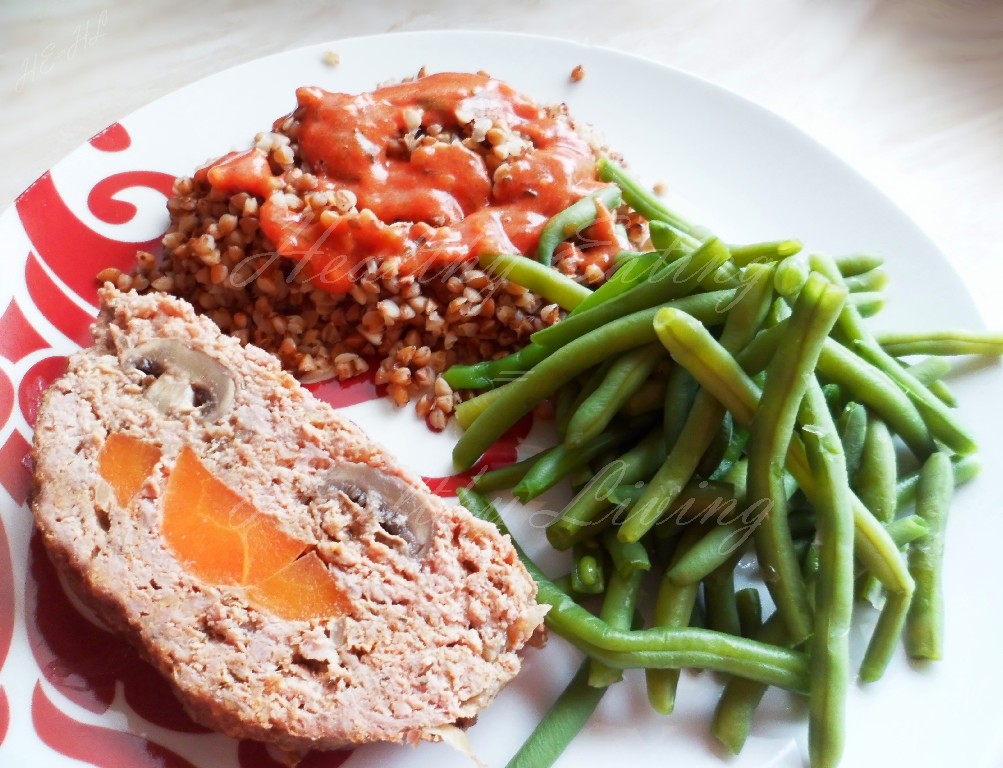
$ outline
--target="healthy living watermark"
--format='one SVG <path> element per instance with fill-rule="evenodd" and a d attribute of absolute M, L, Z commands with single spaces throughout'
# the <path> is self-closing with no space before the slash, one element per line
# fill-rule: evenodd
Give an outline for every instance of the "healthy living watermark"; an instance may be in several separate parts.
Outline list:
<path fill-rule="evenodd" d="M 99 40 L 107 35 L 108 11 L 103 9 L 96 18 L 88 19 L 78 23 L 74 26 L 71 39 L 64 45 L 60 45 L 56 42 L 49 42 L 39 51 L 26 57 L 22 64 L 21 71 L 15 86 L 15 93 L 19 93 L 29 84 L 51 74 L 59 64 L 67 64 L 75 60 L 79 53 L 96 45 Z"/>
<path fill-rule="evenodd" d="M 691 525 L 716 525 L 729 528 L 731 532 L 720 543 L 720 554 L 729 554 L 739 551 L 771 512 L 773 505 L 769 498 L 758 499 L 743 505 L 735 497 L 713 493 L 716 489 L 706 480 L 698 481 L 689 494 L 684 487 L 676 488 L 670 498 L 646 500 L 621 497 L 617 494 L 628 468 L 623 459 L 617 459 L 604 466 L 563 511 L 537 510 L 530 515 L 529 524 L 535 528 L 548 528 L 559 519 L 576 530 L 590 529 L 597 533 L 610 526 L 619 526 L 629 519 L 636 520 L 645 528 L 673 535 L 668 529 L 675 526 L 681 529 Z M 598 514 L 575 515 L 594 507 L 592 501 L 597 502 L 600 508 Z"/>

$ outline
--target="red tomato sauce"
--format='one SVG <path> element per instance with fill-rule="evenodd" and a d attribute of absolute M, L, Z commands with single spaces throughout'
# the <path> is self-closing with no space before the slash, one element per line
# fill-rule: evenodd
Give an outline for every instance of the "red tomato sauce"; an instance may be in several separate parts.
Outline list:
<path fill-rule="evenodd" d="M 261 198 L 260 227 L 282 256 L 297 261 L 302 278 L 334 294 L 351 290 L 354 275 L 367 260 L 397 258 L 403 274 L 421 274 L 429 268 L 478 257 L 481 253 L 532 253 L 547 219 L 598 188 L 594 154 L 565 118 L 552 114 L 498 80 L 479 74 L 442 73 L 356 95 L 328 92 L 312 86 L 297 89 L 298 150 L 300 167 L 317 177 L 321 190 L 348 190 L 356 195 L 358 212 L 327 211 L 321 216 L 307 206 L 297 212 L 286 205 L 283 175 L 275 173 L 265 152 L 257 149 L 227 155 L 200 170 L 196 176 L 225 193 L 248 192 Z M 402 152 L 402 138 L 420 122 L 419 135 L 433 126 L 462 138 L 465 124 L 482 117 L 516 137 L 517 148 L 508 159 L 489 158 L 494 147 L 486 140 L 474 149 L 458 140 L 417 146 Z"/>

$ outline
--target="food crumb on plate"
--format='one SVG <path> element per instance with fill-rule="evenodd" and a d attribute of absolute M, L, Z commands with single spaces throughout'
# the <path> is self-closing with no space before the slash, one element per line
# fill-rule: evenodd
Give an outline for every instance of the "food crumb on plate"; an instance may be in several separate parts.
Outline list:
<path fill-rule="evenodd" d="M 337 66 L 340 62 L 340 55 L 337 51 L 331 50 L 325 51 L 324 58 L 323 56 L 324 63 L 330 66 Z"/>
<path fill-rule="evenodd" d="M 573 68 L 570 77 L 571 81 L 576 83 L 583 80 L 586 74 L 584 67 L 580 64 Z"/>

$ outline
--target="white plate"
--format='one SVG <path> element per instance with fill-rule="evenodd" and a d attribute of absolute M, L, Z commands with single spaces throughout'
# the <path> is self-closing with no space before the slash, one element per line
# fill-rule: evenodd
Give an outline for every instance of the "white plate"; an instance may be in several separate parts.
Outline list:
<path fill-rule="evenodd" d="M 126 263 L 135 244 L 156 238 L 165 225 L 163 182 L 225 152 L 248 146 L 252 136 L 292 108 L 294 87 L 312 83 L 331 90 L 360 91 L 419 70 L 488 70 L 543 102 L 566 101 L 577 118 L 595 124 L 647 182 L 666 181 L 672 203 L 731 242 L 797 236 L 810 248 L 839 253 L 865 249 L 885 254 L 892 281 L 883 327 L 982 326 L 969 296 L 944 259 L 917 227 L 865 180 L 816 143 L 762 108 L 701 80 L 622 53 L 538 37 L 462 32 L 405 34 L 346 40 L 272 56 L 211 76 L 124 118 L 119 126 L 69 155 L 0 218 L 3 279 L 0 288 L 0 375 L 0 509 L 7 542 L 0 540 L 0 765 L 79 765 L 67 755 L 101 766 L 191 765 L 222 768 L 272 765 L 253 749 L 212 734 L 178 733 L 176 720 L 143 691 L 158 691 L 108 637 L 62 607 L 42 568 L 41 601 L 64 615 L 36 611 L 36 579 L 29 570 L 30 515 L 21 503 L 27 491 L 23 454 L 30 439 L 31 402 L 58 364 L 50 359 L 74 348 L 94 294 L 87 279 L 110 262 Z M 881 683 L 850 691 L 844 765 L 989 766 L 1003 760 L 1003 668 L 995 654 L 1003 623 L 995 564 L 1003 528 L 1001 487 L 991 471 L 959 493 L 950 524 L 946 563 L 947 614 L 946 661 L 912 666 L 899 654 Z M 559 765 L 801 766 L 804 762 L 805 714 L 802 704 L 776 692 L 766 697 L 743 755 L 730 760 L 708 739 L 708 720 L 721 681 L 708 674 L 683 676 L 677 712 L 665 719 L 649 714 L 638 673 L 609 693 L 586 730 L 565 753 Z M 524 671 L 468 732 L 475 752 L 491 766 L 503 765 L 573 672 L 579 657 L 557 638 L 543 651 L 528 651 Z M 360 424 L 427 477 L 449 474 L 448 453 L 456 433 L 434 436 L 383 402 L 365 402 L 350 409 Z M 996 395 L 1002 387 L 997 366 L 975 368 L 956 382 L 962 417 L 979 437 L 986 467 L 1003 466 Z M 414 749 L 380 746 L 359 749 L 344 762 L 349 766 L 467 766 L 466 760 L 440 744 Z M 534 554 L 546 547 L 530 513 L 509 509 L 516 532 Z M 873 616 L 865 613 L 851 639 L 858 655 Z M 328 48 L 341 54 L 336 68 L 322 62 Z M 580 63 L 586 79 L 573 85 L 568 75 Z M 339 764 L 345 756 L 310 760 L 314 766 Z"/>

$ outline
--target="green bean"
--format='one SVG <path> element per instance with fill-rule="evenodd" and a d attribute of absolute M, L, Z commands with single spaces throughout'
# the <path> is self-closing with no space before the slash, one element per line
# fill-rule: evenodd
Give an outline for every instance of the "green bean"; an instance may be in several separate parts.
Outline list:
<path fill-rule="evenodd" d="M 842 391 L 839 385 L 832 383 L 827 383 L 822 388 L 824 397 L 831 413 L 834 414 L 844 408 Z"/>
<path fill-rule="evenodd" d="M 640 592 L 641 582 L 644 576 L 644 571 L 639 569 L 625 575 L 615 568 L 611 574 L 598 617 L 612 629 L 629 630 L 634 616 Z M 611 667 L 594 658 L 590 668 L 588 684 L 593 687 L 606 687 L 621 680 L 623 676 L 622 669 Z"/>
<path fill-rule="evenodd" d="M 590 528 L 610 506 L 610 492 L 621 484 L 630 484 L 649 477 L 655 472 L 665 458 L 666 452 L 661 430 L 652 430 L 636 445 L 614 462 L 603 467 L 563 510 L 560 516 L 548 526 L 546 533 L 549 543 L 558 550 L 568 549 L 576 541 L 589 534 Z"/>
<path fill-rule="evenodd" d="M 786 326 L 786 320 L 760 331 L 748 345 L 737 355 L 737 359 L 743 369 L 750 375 L 754 375 L 764 370 L 774 355 L 783 336 Z"/>
<path fill-rule="evenodd" d="M 884 262 L 883 258 L 875 254 L 869 254 L 862 253 L 858 254 L 849 254 L 836 257 L 833 261 L 843 277 L 846 278 L 869 272 L 882 266 Z"/>
<path fill-rule="evenodd" d="M 810 271 L 807 255 L 799 252 L 780 261 L 777 266 L 774 278 L 774 286 L 777 293 L 788 299 L 795 299 L 808 279 Z"/>
<path fill-rule="evenodd" d="M 677 230 L 683 239 L 691 237 L 694 228 L 691 224 L 677 214 L 669 210 L 657 197 L 629 175 L 623 168 L 606 157 L 601 157 L 597 164 L 598 175 L 603 181 L 615 183 L 622 191 L 625 202 L 632 208 L 650 221 L 661 221 Z"/>
<path fill-rule="evenodd" d="M 819 358 L 818 373 L 829 381 L 837 383 L 849 397 L 865 405 L 886 422 L 893 431 L 898 434 L 917 457 L 923 458 L 933 452 L 935 448 L 930 432 L 919 411 L 909 398 L 884 372 L 869 364 L 838 342 L 828 339 Z"/>
<path fill-rule="evenodd" d="M 744 453 L 748 440 L 749 435 L 748 430 L 735 425 L 729 413 L 725 417 L 731 424 L 731 438 L 719 464 L 709 476 L 709 480 L 718 480 L 724 478 Z"/>
<path fill-rule="evenodd" d="M 762 610 L 760 592 L 754 587 L 747 587 L 736 591 L 735 598 L 741 632 L 742 636 L 752 638 L 757 635 L 762 625 Z"/>
<path fill-rule="evenodd" d="M 522 480 L 536 462 L 540 460 L 544 454 L 554 451 L 556 447 L 551 447 L 514 463 L 492 470 L 481 473 L 473 478 L 473 488 L 481 493 L 485 493 L 512 488 Z"/>
<path fill-rule="evenodd" d="M 951 363 L 941 357 L 931 356 L 911 365 L 904 364 L 905 369 L 913 376 L 927 387 L 939 399 L 949 407 L 957 407 L 957 400 L 952 391 L 942 379 L 953 369 Z"/>
<path fill-rule="evenodd" d="M 868 416 L 866 408 L 859 403 L 850 401 L 844 408 L 837 421 L 838 432 L 843 448 L 848 473 L 851 477 L 855 475 L 860 465 L 868 426 Z"/>
<path fill-rule="evenodd" d="M 848 290 L 853 293 L 868 292 L 880 292 L 888 285 L 888 274 L 884 269 L 876 268 L 869 271 L 850 276 L 843 276 L 844 283 Z"/>
<path fill-rule="evenodd" d="M 875 335 L 875 341 L 889 354 L 897 357 L 922 354 L 944 356 L 967 355 L 981 355 L 996 356 L 1003 355 L 1003 334 L 982 333 L 965 331 L 941 331 L 922 333 L 885 333 Z"/>
<path fill-rule="evenodd" d="M 610 210 L 617 208 L 621 204 L 622 196 L 619 188 L 613 184 L 598 190 L 574 203 L 548 220 L 541 233 L 537 251 L 537 261 L 542 265 L 550 267 L 554 252 L 559 243 L 579 233 L 585 228 L 596 222 L 599 204 Z"/>
<path fill-rule="evenodd" d="M 574 414 L 586 399 L 592 395 L 602 382 L 608 371 L 617 360 L 617 356 L 611 356 L 579 378 L 580 387 L 573 402 L 567 420 L 567 424 L 561 425 L 563 433 L 566 433 Z"/>
<path fill-rule="evenodd" d="M 853 604 L 854 526 L 845 456 L 819 384 L 812 379 L 804 397 L 811 420 L 802 430 L 810 467 L 821 490 L 815 505 L 819 547 L 819 560 L 814 589 L 814 618 L 810 657 L 811 682 L 809 700 L 809 752 L 811 764 L 819 768 L 837 765 L 844 748 L 846 696 L 849 685 L 849 641 Z"/>
<path fill-rule="evenodd" d="M 707 627 L 712 630 L 735 636 L 742 636 L 735 594 L 734 571 L 738 558 L 733 555 L 724 563 L 707 575 L 703 581 L 703 591 L 707 620 Z"/>
<path fill-rule="evenodd" d="M 573 470 L 586 464 L 610 448 L 616 447 L 635 434 L 638 427 L 645 426 L 645 421 L 639 424 L 626 423 L 604 432 L 581 446 L 574 448 L 561 444 L 543 453 L 526 474 L 513 489 L 513 495 L 524 503 L 534 498 L 555 485 Z"/>
<path fill-rule="evenodd" d="M 861 316 L 854 306 L 847 305 L 841 315 L 837 327 L 839 332 L 861 357 L 882 373 L 904 392 L 920 414 L 931 436 L 939 440 L 956 453 L 965 454 L 974 452 L 977 447 L 972 437 L 945 405 L 920 382 L 903 369 L 897 360 L 883 349 L 863 323 Z M 836 283 L 843 279 L 830 258 L 813 257 L 813 266 L 817 264 L 820 271 Z M 929 446 L 915 455 L 924 461 L 934 449 Z M 892 429 L 899 432 L 894 423 L 887 414 L 880 414 Z M 908 443 L 908 438 L 903 433 L 902 438 Z"/>
<path fill-rule="evenodd" d="M 659 411 L 663 408 L 666 395 L 667 383 L 666 379 L 654 379 L 645 382 L 620 408 L 619 414 L 628 417 L 638 416 L 655 411 Z"/>
<path fill-rule="evenodd" d="M 736 519 L 727 523 L 715 525 L 694 544 L 678 560 L 667 572 L 666 577 L 678 587 L 698 583 L 724 564 L 739 552 L 752 531 L 747 530 L 750 525 L 743 519 Z M 738 504 L 731 504 L 732 510 Z"/>
<path fill-rule="evenodd" d="M 692 476 L 700 460 L 714 438 L 724 415 L 723 407 L 708 393 L 698 392 L 683 428 L 665 461 L 630 512 L 617 534 L 623 542 L 637 541 L 658 522 L 682 488 Z M 728 349 L 738 349 L 746 344 L 762 321 L 772 295 L 772 268 L 764 265 L 753 265 L 747 268 L 751 280 L 749 297 L 731 310 L 722 335 L 722 344 Z"/>
<path fill-rule="evenodd" d="M 660 311 L 656 316 L 659 337 L 679 364 L 688 369 L 701 384 L 730 411 L 740 425 L 750 426 L 760 398 L 760 390 L 732 356 L 728 354 L 706 329 L 684 314 L 669 308 Z M 910 598 L 914 585 L 887 533 L 855 495 L 851 495 L 856 534 L 855 541 L 857 555 L 890 591 L 903 594 Z M 796 435 L 787 454 L 787 466 L 808 500 L 814 504 L 819 492 L 805 457 L 804 446 Z"/>
<path fill-rule="evenodd" d="M 680 587 L 673 583 L 663 574 L 656 597 L 653 610 L 652 625 L 656 627 L 689 627 L 698 594 L 699 584 L 693 584 Z M 645 674 L 648 700 L 654 710 L 661 714 L 669 714 L 674 710 L 675 697 L 679 676 L 679 669 L 648 669 Z M 690 526 L 680 538 L 669 562 L 670 567 L 689 551 L 690 546 L 699 538 L 702 532 L 700 526 Z"/>
<path fill-rule="evenodd" d="M 633 313 L 586 334 L 558 350 L 504 388 L 505 392 L 489 405 L 461 436 L 453 450 L 453 461 L 459 471 L 467 469 L 500 437 L 515 423 L 536 405 L 579 374 L 615 354 L 653 341 L 655 336 L 652 321 L 657 308 Z"/>
<path fill-rule="evenodd" d="M 651 570 L 651 562 L 646 548 L 642 542 L 624 543 L 617 538 L 615 530 L 607 529 L 601 536 L 602 543 L 609 555 L 616 571 L 625 579 L 631 576 L 637 571 L 645 572 Z"/>
<path fill-rule="evenodd" d="M 643 482 L 631 485 L 617 485 L 610 493 L 610 501 L 617 505 L 628 506 L 636 501 L 640 496 L 643 491 Z"/>
<path fill-rule="evenodd" d="M 710 477 L 721 463 L 727 450 L 731 444 L 733 422 L 728 413 L 724 412 L 722 419 L 717 431 L 713 436 L 709 445 L 699 460 L 695 470 L 696 475 L 702 477 Z"/>
<path fill-rule="evenodd" d="M 779 297 L 774 302 L 764 324 L 768 328 L 779 324 L 785 320 L 790 316 L 791 312 L 790 306 L 787 299 L 783 297 Z"/>
<path fill-rule="evenodd" d="M 666 223 L 653 219 L 649 224 L 649 236 L 652 244 L 656 249 L 664 254 L 668 262 L 693 250 L 693 241 L 689 238 L 681 238 L 678 231 Z"/>
<path fill-rule="evenodd" d="M 730 259 L 720 264 L 714 271 L 705 270 L 700 273 L 698 283 L 705 291 L 714 291 L 724 289 L 738 289 L 742 287 L 744 278 L 746 273 L 740 268 L 733 264 Z M 761 267 L 770 265 L 757 265 Z"/>
<path fill-rule="evenodd" d="M 886 525 L 886 529 L 896 546 L 900 549 L 927 535 L 929 527 L 920 515 L 913 514 L 891 521 Z"/>
<path fill-rule="evenodd" d="M 607 427 L 627 400 L 640 389 L 658 363 L 666 357 L 665 348 L 656 342 L 646 346 L 627 351 L 612 363 L 599 384 L 577 408 L 568 425 L 564 443 L 571 448 L 579 447 L 601 434 Z"/>
<path fill-rule="evenodd" d="M 918 486 L 916 512 L 927 524 L 929 530 L 926 536 L 914 543 L 909 552 L 909 568 L 916 582 L 916 592 L 908 613 L 905 638 L 906 650 L 911 658 L 936 660 L 941 658 L 943 641 L 943 607 L 942 566 L 947 517 L 953 490 L 952 466 L 946 453 L 936 453 L 921 468 Z"/>
<path fill-rule="evenodd" d="M 776 262 L 800 252 L 802 245 L 798 240 L 791 239 L 787 240 L 738 245 L 729 245 L 732 260 L 738 267 L 743 267 L 752 263 L 767 262 Z"/>
<path fill-rule="evenodd" d="M 911 600 L 904 594 L 888 593 L 869 642 L 859 670 L 859 676 L 862 682 L 875 682 L 882 676 L 894 653 L 900 639 L 910 610 Z M 911 542 L 925 537 L 928 532 L 928 528 L 922 518 L 914 515 L 889 523 L 886 529 L 896 546 L 900 548 Z"/>
<path fill-rule="evenodd" d="M 882 676 L 898 644 L 910 607 L 910 601 L 905 594 L 888 593 L 860 667 L 859 675 L 862 682 L 875 682 Z M 914 541 L 919 541 L 927 535 L 928 528 L 924 520 L 915 514 L 890 522 L 886 529 L 896 546 L 901 548 Z"/>
<path fill-rule="evenodd" d="M 850 294 L 848 302 L 856 308 L 861 317 L 866 318 L 872 317 L 880 313 L 884 308 L 886 302 L 883 294 L 878 292 L 857 292 Z"/>
<path fill-rule="evenodd" d="M 734 754 L 739 754 L 748 736 L 751 726 L 753 715 L 768 687 L 760 682 L 738 677 L 729 679 L 716 706 L 712 724 L 712 733 L 716 739 Z M 778 613 L 773 613 L 762 625 L 756 634 L 755 639 L 771 645 L 789 645 L 783 620 Z"/>
<path fill-rule="evenodd" d="M 542 768 L 553 765 L 574 738 L 583 729 L 607 689 L 588 686 L 589 661 L 585 659 L 573 678 L 534 729 L 532 733 L 507 764 L 505 768 Z"/>
<path fill-rule="evenodd" d="M 516 352 L 495 360 L 485 361 L 471 365 L 452 365 L 442 376 L 454 390 L 467 389 L 488 389 L 516 378 L 545 358 L 549 353 L 548 349 L 540 345 L 531 343 Z"/>
<path fill-rule="evenodd" d="M 981 471 L 981 466 L 976 458 L 971 455 L 967 456 L 956 456 L 951 458 L 953 480 L 955 487 L 962 485 L 973 479 Z M 916 499 L 916 495 L 919 478 L 919 471 L 901 477 L 897 483 L 897 494 L 896 509 L 902 510 L 912 506 Z"/>
<path fill-rule="evenodd" d="M 478 257 L 480 266 L 491 273 L 526 288 L 569 311 L 574 309 L 593 291 L 556 270 L 519 254 L 483 254 Z"/>
<path fill-rule="evenodd" d="M 685 530 L 694 520 L 703 523 L 715 522 L 720 525 L 727 525 L 738 520 L 728 520 L 729 516 L 733 516 L 738 504 L 734 487 L 730 482 L 699 480 L 694 479 L 687 483 L 676 496 L 657 525 L 655 533 L 661 533 L 663 538 L 675 538 L 675 532 L 666 534 L 663 530 L 673 525 Z M 744 523 L 748 522 L 745 518 L 747 511 L 739 519 Z"/>
<path fill-rule="evenodd" d="M 880 523 L 887 524 L 893 520 L 896 510 L 896 495 L 897 461 L 895 447 L 891 433 L 883 421 L 873 418 L 868 420 L 859 468 L 852 478 L 852 484 L 862 502 Z M 877 601 L 879 586 L 876 579 L 870 575 L 861 583 L 860 596 L 873 603 Z"/>
<path fill-rule="evenodd" d="M 876 682 L 883 674 L 894 653 L 902 634 L 912 596 L 899 593 L 888 593 L 874 628 L 859 670 L 859 677 L 862 682 Z"/>
<path fill-rule="evenodd" d="M 625 292 L 649 279 L 668 263 L 661 252 L 654 251 L 635 255 L 631 260 L 621 264 L 611 276 L 579 304 L 574 311 L 575 314 L 580 314 L 601 304 L 617 298 Z"/>
<path fill-rule="evenodd" d="M 644 281 L 621 293 L 615 301 L 606 301 L 585 311 L 571 315 L 561 322 L 535 332 L 531 337 L 533 342 L 549 349 L 557 349 L 588 332 L 600 328 L 613 320 L 634 312 L 673 300 L 682 298 L 692 293 L 698 286 L 701 273 L 712 271 L 728 259 L 727 249 L 717 238 L 711 238 L 691 255 L 672 263 L 660 271 L 651 275 Z"/>
<path fill-rule="evenodd" d="M 904 366 L 911 374 L 925 385 L 929 385 L 943 378 L 949 374 L 953 367 L 950 362 L 941 357 L 934 356 L 930 356 L 911 364 L 905 364 Z M 903 361 L 899 361 L 901 365 Z"/>
<path fill-rule="evenodd" d="M 546 616 L 547 626 L 554 632 L 607 665 L 622 668 L 678 668 L 689 667 L 721 671 L 799 692 L 806 692 L 808 683 L 808 661 L 805 654 L 759 642 L 699 629 L 654 628 L 643 630 L 617 630 L 590 613 L 554 585 L 513 539 L 517 554 L 538 587 L 537 603 L 551 607 Z M 496 525 L 502 534 L 511 536 L 503 520 L 487 500 L 467 488 L 459 488 L 459 500 L 473 515 Z"/>
<path fill-rule="evenodd" d="M 554 427 L 558 435 L 562 437 L 566 434 L 568 425 L 574 413 L 575 404 L 578 400 L 582 388 L 578 381 L 570 381 L 559 388 L 554 398 Z M 465 428 L 469 427 L 469 422 L 461 425 Z"/>
<path fill-rule="evenodd" d="M 597 547 L 584 544 L 575 546 L 574 555 L 574 567 L 571 574 L 572 582 L 572 589 L 579 594 L 602 594 L 606 589 L 605 573 L 602 560 L 602 554 Z"/>
<path fill-rule="evenodd" d="M 670 372 L 666 388 L 663 415 L 663 423 L 666 446 L 671 449 L 677 442 L 693 406 L 699 387 L 697 383 L 687 371 L 679 366 L 674 366 Z"/>
<path fill-rule="evenodd" d="M 504 396 L 504 390 L 514 382 L 510 382 L 497 388 L 488 390 L 469 400 L 459 403 L 454 410 L 458 424 L 465 429 L 469 427 L 491 404 Z"/>
<path fill-rule="evenodd" d="M 806 282 L 794 306 L 788 327 L 777 354 L 767 369 L 766 383 L 750 428 L 747 498 L 756 500 L 768 499 L 764 517 L 754 535 L 759 562 L 764 571 L 764 581 L 785 621 L 792 640 L 799 642 L 811 635 L 811 613 L 787 521 L 787 501 L 783 486 L 782 470 L 800 405 L 822 349 L 846 299 L 846 289 L 831 284 L 820 275 L 812 274 Z"/>
<path fill-rule="evenodd" d="M 954 452 L 964 455 L 975 452 L 977 446 L 973 437 L 946 405 L 904 369 L 873 340 L 861 338 L 854 341 L 855 348 L 862 357 L 883 371 L 904 391 L 920 413 L 931 434 Z"/>
<path fill-rule="evenodd" d="M 678 440 L 655 475 L 647 485 L 641 497 L 632 507 L 618 534 L 623 542 L 637 541 L 661 519 L 685 485 L 691 478 L 700 459 L 713 439 L 723 417 L 723 409 L 706 393 L 699 392 Z"/>

